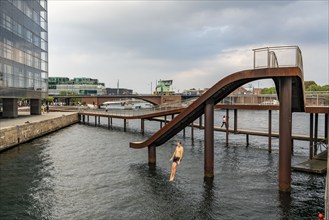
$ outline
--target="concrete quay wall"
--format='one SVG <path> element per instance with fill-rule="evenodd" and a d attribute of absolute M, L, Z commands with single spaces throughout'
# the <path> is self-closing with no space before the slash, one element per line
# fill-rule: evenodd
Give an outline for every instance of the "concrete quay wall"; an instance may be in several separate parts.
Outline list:
<path fill-rule="evenodd" d="M 55 131 L 73 124 L 79 122 L 78 113 L 74 113 L 70 114 L 64 115 L 48 119 L 23 124 L 4 128 L 0 129 L 0 151 L 4 150 L 25 142 L 29 141 L 33 139 Z"/>

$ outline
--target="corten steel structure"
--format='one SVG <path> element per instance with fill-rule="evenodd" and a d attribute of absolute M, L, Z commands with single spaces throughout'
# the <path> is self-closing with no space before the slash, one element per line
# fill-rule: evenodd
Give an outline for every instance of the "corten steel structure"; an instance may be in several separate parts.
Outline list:
<path fill-rule="evenodd" d="M 1 0 L 0 3 L 0 101 L 2 100 L 3 109 L 2 116 L 10 118 L 17 117 L 18 108 L 17 104 L 18 98 L 30 99 L 31 115 L 41 114 L 41 100 L 47 97 L 48 82 L 48 53 L 47 0 Z"/>
<path fill-rule="evenodd" d="M 218 103 L 236 89 L 249 82 L 261 79 L 273 79 L 276 86 L 280 103 L 279 126 L 279 189 L 282 191 L 289 191 L 291 183 L 291 149 L 292 143 L 291 139 L 292 123 L 292 112 L 305 112 L 305 107 L 303 69 L 302 58 L 300 49 L 296 46 L 288 47 L 262 48 L 254 50 L 254 69 L 237 72 L 226 77 L 218 82 L 205 93 L 171 121 L 147 140 L 142 142 L 134 142 L 130 143 L 130 147 L 135 148 L 141 148 L 148 147 L 149 159 L 149 163 L 156 163 L 156 147 L 163 144 L 198 118 L 204 114 L 205 116 L 205 127 L 204 138 L 205 142 L 204 151 L 204 177 L 214 177 L 214 130 L 213 113 L 214 105 Z M 294 64 L 280 66 L 275 52 L 285 50 L 294 51 L 295 60 Z M 265 65 L 258 65 L 257 55 L 265 53 Z"/>

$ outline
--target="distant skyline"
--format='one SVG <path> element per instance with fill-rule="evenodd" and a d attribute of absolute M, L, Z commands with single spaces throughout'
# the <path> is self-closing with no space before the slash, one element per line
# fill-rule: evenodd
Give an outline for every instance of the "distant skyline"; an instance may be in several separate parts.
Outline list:
<path fill-rule="evenodd" d="M 300 47 L 303 56 L 305 80 L 312 80 L 321 85 L 329 84 L 329 72 L 328 55 L 329 51 L 328 36 L 329 4 L 327 0 L 321 1 L 124 1 L 48 0 L 49 67 L 49 76 L 97 78 L 107 86 L 116 88 L 119 80 L 121 88 L 127 88 L 139 93 L 148 93 L 155 88 L 155 82 L 161 79 L 173 79 L 173 89 L 180 93 L 185 89 L 194 88 L 198 89 L 209 88 L 222 78 L 232 73 L 253 67 L 253 54 L 252 49 L 262 47 L 288 45 L 296 45 Z M 257 87 L 271 86 L 267 80 L 253 83 Z"/>

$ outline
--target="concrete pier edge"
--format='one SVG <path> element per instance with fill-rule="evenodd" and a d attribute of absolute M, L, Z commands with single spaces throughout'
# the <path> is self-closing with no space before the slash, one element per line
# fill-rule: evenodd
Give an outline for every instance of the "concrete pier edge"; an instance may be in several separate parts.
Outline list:
<path fill-rule="evenodd" d="M 33 118 L 25 117 L 26 121 L 24 124 L 20 123 L 9 126 L 3 127 L 0 121 L 0 152 L 7 150 L 18 145 L 32 140 L 58 130 L 79 122 L 78 113 L 66 113 L 68 112 L 62 114 L 58 114 L 53 117 L 48 117 L 40 118 L 33 122 Z M 15 123 L 14 118 L 12 123 Z"/>

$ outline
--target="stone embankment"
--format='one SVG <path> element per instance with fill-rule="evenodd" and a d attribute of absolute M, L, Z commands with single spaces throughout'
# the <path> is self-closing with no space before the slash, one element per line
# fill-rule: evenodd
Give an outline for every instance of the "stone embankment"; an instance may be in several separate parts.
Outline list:
<path fill-rule="evenodd" d="M 39 116 L 28 116 L 20 117 L 16 119 L 0 119 L 0 151 L 2 151 L 9 148 L 36 138 L 68 126 L 78 122 L 79 120 L 78 113 L 46 113 Z"/>

